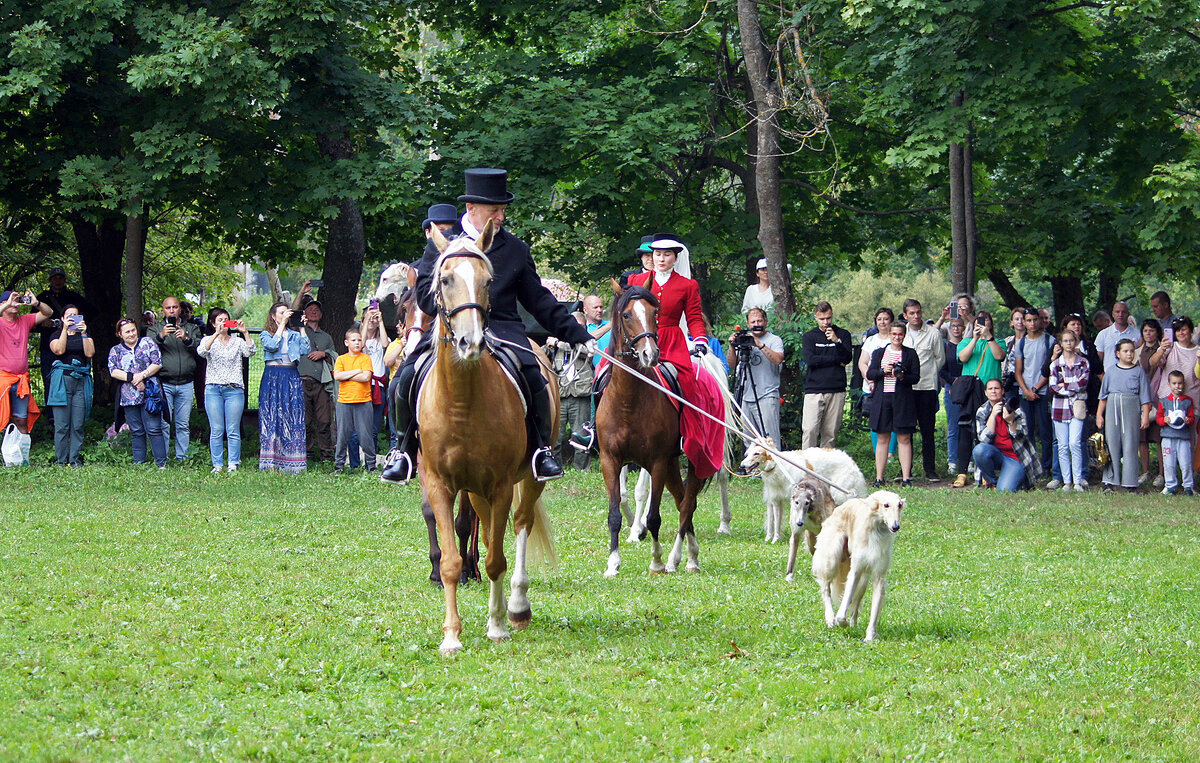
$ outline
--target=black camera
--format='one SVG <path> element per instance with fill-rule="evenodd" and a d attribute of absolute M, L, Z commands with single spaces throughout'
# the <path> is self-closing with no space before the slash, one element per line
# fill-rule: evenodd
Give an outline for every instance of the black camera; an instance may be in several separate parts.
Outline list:
<path fill-rule="evenodd" d="M 732 346 L 737 349 L 742 350 L 749 350 L 755 346 L 755 339 L 752 335 L 749 329 L 739 327 L 734 329 L 734 334 L 732 340 Z"/>
<path fill-rule="evenodd" d="M 1012 397 L 1005 401 L 1005 412 L 1011 415 L 1020 407 L 1020 400 L 1016 397 Z"/>

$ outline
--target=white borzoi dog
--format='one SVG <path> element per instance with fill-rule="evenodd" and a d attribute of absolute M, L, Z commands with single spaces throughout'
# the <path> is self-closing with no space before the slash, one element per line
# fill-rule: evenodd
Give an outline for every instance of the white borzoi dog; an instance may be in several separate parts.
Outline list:
<path fill-rule="evenodd" d="M 791 533 L 785 578 L 788 583 L 794 581 L 794 571 L 800 538 L 802 534 L 808 551 L 813 556 L 817 537 L 824 523 L 834 511 L 837 505 L 832 499 L 830 489 L 825 483 L 811 476 L 805 476 L 796 483 L 791 496 L 790 529 Z"/>
<path fill-rule="evenodd" d="M 781 540 L 785 508 L 790 501 L 793 488 L 798 481 L 811 471 L 839 487 L 831 489 L 832 498 L 837 505 L 852 497 L 866 497 L 867 491 L 864 476 L 851 457 L 843 451 L 816 447 L 800 450 L 781 452 L 791 463 L 774 457 L 764 446 L 775 448 L 772 438 L 756 438 L 749 445 L 741 465 L 748 474 L 760 474 L 763 481 L 763 497 L 766 505 L 764 519 L 764 534 L 767 542 L 774 543 Z"/>
<path fill-rule="evenodd" d="M 887 575 L 891 561 L 895 536 L 900 528 L 900 516 L 906 500 L 891 491 L 878 491 L 863 499 L 851 499 L 836 508 L 818 535 L 812 563 L 812 572 L 820 587 L 827 627 L 855 626 L 863 595 L 869 579 L 873 592 L 870 616 L 864 641 L 872 641 L 876 638 L 878 621 L 883 606 Z"/>

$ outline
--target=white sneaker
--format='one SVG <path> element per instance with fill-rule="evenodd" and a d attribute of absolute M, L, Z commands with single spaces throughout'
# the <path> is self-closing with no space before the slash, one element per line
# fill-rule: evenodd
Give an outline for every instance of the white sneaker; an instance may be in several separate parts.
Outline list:
<path fill-rule="evenodd" d="M 1156 488 L 1164 487 L 1165 483 L 1164 477 L 1163 475 L 1159 475 L 1154 478 L 1153 485 Z"/>
<path fill-rule="evenodd" d="M 212 468 L 211 474 L 220 474 L 222 471 L 222 467 L 220 466 L 216 466 Z"/>
<path fill-rule="evenodd" d="M 952 462 L 948 464 L 948 474 L 957 474 L 958 472 L 957 464 Z"/>
<path fill-rule="evenodd" d="M 1172 495 L 1172 492 L 1170 488 L 1164 487 L 1161 492 L 1164 495 L 1168 495 L 1168 496 Z"/>
<path fill-rule="evenodd" d="M 238 465 L 236 464 L 229 464 L 227 468 L 227 472 L 232 473 L 237 471 L 238 469 Z"/>
<path fill-rule="evenodd" d="M 1064 485 L 1060 480 L 1056 479 L 1052 479 L 1045 485 L 1045 489 L 1049 490 L 1053 490 L 1058 489 Z"/>
<path fill-rule="evenodd" d="M 1072 485 L 1068 484 L 1063 484 L 1061 488 L 1062 492 L 1067 492 L 1072 491 Z"/>
<path fill-rule="evenodd" d="M 1086 492 L 1086 483 L 1081 484 L 1075 484 L 1072 489 L 1076 492 Z"/>
<path fill-rule="evenodd" d="M 1144 484 L 1147 480 L 1149 476 L 1148 472 L 1142 472 L 1139 476 L 1137 481 L 1137 485 L 1140 486 Z"/>

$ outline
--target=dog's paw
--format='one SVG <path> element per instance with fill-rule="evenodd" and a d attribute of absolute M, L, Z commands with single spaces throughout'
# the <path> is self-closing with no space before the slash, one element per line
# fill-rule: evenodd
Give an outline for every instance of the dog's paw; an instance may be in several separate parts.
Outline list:
<path fill-rule="evenodd" d="M 846 617 L 840 615 L 835 617 L 833 627 L 848 627 L 850 624 Z"/>
<path fill-rule="evenodd" d="M 795 582 L 794 581 L 794 573 L 789 573 L 785 575 L 785 581 L 789 583 Z"/>
<path fill-rule="evenodd" d="M 875 641 L 877 637 L 877 633 L 873 631 L 868 631 L 864 638 L 864 642 L 869 643 Z"/>

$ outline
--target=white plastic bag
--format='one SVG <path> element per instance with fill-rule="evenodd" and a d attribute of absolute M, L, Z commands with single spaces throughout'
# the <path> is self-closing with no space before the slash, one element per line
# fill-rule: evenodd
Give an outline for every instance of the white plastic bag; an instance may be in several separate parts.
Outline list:
<path fill-rule="evenodd" d="M 5 465 L 9 467 L 18 466 L 29 466 L 28 456 L 30 447 L 30 435 L 20 432 L 14 424 L 10 423 L 5 430 L 0 452 L 3 456 Z"/>

